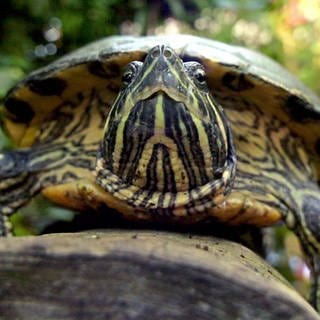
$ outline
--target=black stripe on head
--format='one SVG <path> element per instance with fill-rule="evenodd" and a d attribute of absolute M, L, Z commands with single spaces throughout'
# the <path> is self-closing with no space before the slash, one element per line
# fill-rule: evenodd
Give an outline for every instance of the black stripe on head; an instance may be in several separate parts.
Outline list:
<path fill-rule="evenodd" d="M 121 155 L 121 163 L 119 169 L 119 176 L 123 177 L 127 182 L 131 182 L 134 178 L 135 173 L 140 159 L 146 143 L 149 138 L 154 135 L 154 129 L 155 109 L 153 105 L 143 101 L 137 103 L 135 107 L 131 111 L 126 121 L 123 136 L 123 145 Z M 124 178 L 124 170 L 129 166 L 128 174 Z"/>
<path fill-rule="evenodd" d="M 216 120 L 214 112 L 212 108 L 208 108 L 208 112 L 212 121 L 211 123 L 204 124 L 205 129 L 206 133 L 209 138 L 209 143 L 211 152 L 212 160 L 212 168 L 219 168 L 223 166 L 226 160 L 227 148 L 230 148 L 230 145 L 226 146 L 223 142 L 223 139 L 221 131 L 228 127 L 228 124 L 224 115 L 219 110 L 218 106 L 216 106 L 216 110 L 219 115 L 221 120 L 223 124 L 223 128 L 219 128 L 218 124 Z"/>
<path fill-rule="evenodd" d="M 104 137 L 101 144 L 101 156 L 108 161 L 105 163 L 107 168 L 111 171 L 113 171 L 113 162 L 112 160 L 113 156 L 113 152 L 115 148 L 115 146 L 116 136 L 120 120 L 115 120 L 111 118 L 110 125 L 107 133 Z"/>
<path fill-rule="evenodd" d="M 205 170 L 205 163 L 200 143 L 197 129 L 192 117 L 185 107 L 182 103 L 178 103 L 170 99 L 164 99 L 165 128 L 167 136 L 171 138 L 175 143 L 177 145 L 179 157 L 183 163 L 189 179 L 190 189 L 206 183 L 209 181 Z M 200 174 L 197 173 L 192 169 L 196 167 Z M 181 129 L 183 125 L 186 129 Z M 190 155 L 188 152 L 190 149 Z"/>
<path fill-rule="evenodd" d="M 168 192 L 175 193 L 177 192 L 175 180 L 174 172 L 173 172 L 171 163 L 168 150 L 167 149 L 167 148 L 162 145 L 158 145 L 160 146 L 158 147 L 162 149 L 164 161 L 163 162 L 163 169 L 165 181 L 164 182 L 164 192 Z"/>
<path fill-rule="evenodd" d="M 150 160 L 148 164 L 147 171 L 147 176 L 146 180 L 147 182 L 144 188 L 151 191 L 156 190 L 157 190 L 158 177 L 157 170 L 157 163 L 158 149 L 158 145 L 154 145 L 153 147 L 152 154 Z"/>
<path fill-rule="evenodd" d="M 186 151 L 185 145 L 181 141 L 183 136 L 182 131 L 179 125 L 181 120 L 178 114 L 176 107 L 176 103 L 170 103 L 170 100 L 168 100 L 164 107 L 165 121 L 165 125 L 166 135 L 175 141 L 176 145 L 177 143 L 179 157 L 183 164 L 188 176 L 190 186 L 197 186 L 195 174 L 191 168 L 191 163 Z"/>
<path fill-rule="evenodd" d="M 147 171 L 147 180 L 146 178 L 147 183 L 145 188 L 149 190 L 158 190 L 157 184 L 158 180 L 157 163 L 159 154 L 162 153 L 163 158 L 162 167 L 162 173 L 164 178 L 163 189 L 161 189 L 162 193 L 167 192 L 175 193 L 177 192 L 175 180 L 175 176 L 171 166 L 170 155 L 166 146 L 160 143 L 154 145 L 151 157 Z"/>

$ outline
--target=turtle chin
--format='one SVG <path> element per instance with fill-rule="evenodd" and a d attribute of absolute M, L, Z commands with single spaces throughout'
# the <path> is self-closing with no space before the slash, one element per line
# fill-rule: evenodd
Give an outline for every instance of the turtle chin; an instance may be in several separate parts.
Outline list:
<path fill-rule="evenodd" d="M 158 189 L 151 187 L 152 182 L 150 182 L 143 176 L 138 176 L 136 181 L 127 182 L 107 168 L 105 160 L 101 158 L 97 160 L 96 173 L 96 183 L 106 192 L 105 201 L 110 208 L 115 208 L 129 218 L 138 219 L 157 219 L 161 217 L 170 221 L 174 217 L 181 222 L 193 222 L 202 220 L 210 209 L 222 203 L 232 187 L 234 176 L 234 170 L 230 170 L 226 167 L 220 177 L 205 184 L 194 188 L 182 191 L 177 190 L 177 182 L 173 181 L 167 184 L 157 184 Z M 141 187 L 137 180 L 147 182 Z M 159 166 L 165 166 L 165 162 L 158 161 Z M 163 175 L 164 181 L 168 178 Z M 171 179 L 175 176 L 171 173 Z M 158 177 L 161 175 L 157 172 Z"/>

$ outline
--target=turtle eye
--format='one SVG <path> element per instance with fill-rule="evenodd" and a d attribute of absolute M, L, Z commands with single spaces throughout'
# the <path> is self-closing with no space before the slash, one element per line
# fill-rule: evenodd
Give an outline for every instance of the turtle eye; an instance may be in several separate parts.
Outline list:
<path fill-rule="evenodd" d="M 127 70 L 123 73 L 122 80 L 123 84 L 126 85 L 130 84 L 133 78 L 133 74 L 132 70 Z"/>
<path fill-rule="evenodd" d="M 200 63 L 196 62 L 186 62 L 185 64 L 184 62 L 185 68 L 188 74 L 193 80 L 196 85 L 201 89 L 206 89 L 207 87 L 207 78 L 206 73 L 203 67 Z"/>
<path fill-rule="evenodd" d="M 199 68 L 195 70 L 193 75 L 196 80 L 200 85 L 204 85 L 206 84 L 206 80 L 207 80 L 205 71 L 201 68 Z"/>
<path fill-rule="evenodd" d="M 141 68 L 142 64 L 142 62 L 138 61 L 134 61 L 130 63 L 129 63 L 125 69 L 122 76 L 122 82 L 124 86 L 128 86 L 133 80 L 138 73 Z"/>

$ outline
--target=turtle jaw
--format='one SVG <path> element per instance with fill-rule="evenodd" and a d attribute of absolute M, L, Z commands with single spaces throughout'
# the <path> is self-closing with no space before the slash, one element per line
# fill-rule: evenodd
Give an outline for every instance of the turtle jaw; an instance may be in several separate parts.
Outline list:
<path fill-rule="evenodd" d="M 219 179 L 211 181 L 206 184 L 191 190 L 174 192 L 162 192 L 141 188 L 135 185 L 126 183 L 123 180 L 106 168 L 106 163 L 101 157 L 97 162 L 95 174 L 96 176 L 96 183 L 106 192 L 105 203 L 112 208 L 117 210 L 129 218 L 150 220 L 151 219 L 163 218 L 173 222 L 172 217 L 176 217 L 180 221 L 189 223 L 199 221 L 206 217 L 213 208 L 224 202 L 232 187 L 235 173 L 235 167 L 229 163 L 233 169 L 231 170 L 225 170 Z"/>

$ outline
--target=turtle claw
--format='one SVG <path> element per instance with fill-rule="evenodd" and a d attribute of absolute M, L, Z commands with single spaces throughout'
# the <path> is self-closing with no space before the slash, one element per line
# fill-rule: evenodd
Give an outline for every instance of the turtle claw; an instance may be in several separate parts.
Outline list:
<path fill-rule="evenodd" d="M 12 227 L 11 222 L 10 222 L 8 217 L 0 214 L 0 237 L 2 236 L 6 237 L 12 235 Z M 1 209 L 0 207 L 0 211 L 1 213 Z M 9 209 L 11 209 L 10 207 Z"/>
<path fill-rule="evenodd" d="M 27 177 L 27 179 L 22 181 L 16 190 L 15 185 L 11 183 L 9 184 L 2 181 L 0 184 L 0 236 L 7 236 L 12 234 L 12 229 L 11 224 L 9 221 L 9 216 L 13 214 L 17 209 L 21 207 L 25 204 L 38 192 L 38 188 L 34 188 L 34 180 Z M 3 188 L 3 186 L 10 186 L 7 188 Z"/>
<path fill-rule="evenodd" d="M 36 194 L 40 191 L 40 182 L 38 181 L 36 176 L 23 173 L 14 178 L 4 179 L 0 181 L 0 216 L 8 216 L 12 214 L 19 208 L 25 204 Z M 1 175 L 0 179 L 2 179 Z"/>

